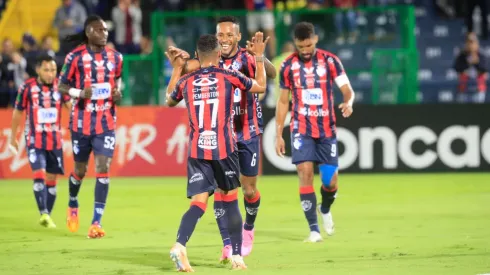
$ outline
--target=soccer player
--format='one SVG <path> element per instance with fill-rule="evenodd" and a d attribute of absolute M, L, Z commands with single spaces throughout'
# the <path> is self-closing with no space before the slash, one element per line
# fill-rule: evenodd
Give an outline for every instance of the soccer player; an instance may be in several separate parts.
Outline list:
<path fill-rule="evenodd" d="M 240 186 L 237 148 L 233 126 L 233 106 L 236 95 L 235 89 L 262 94 L 266 88 L 266 80 L 263 54 L 265 47 L 262 33 L 257 33 L 255 48 L 257 68 L 254 80 L 235 71 L 219 68 L 220 54 L 220 48 L 217 37 L 213 35 L 204 35 L 198 40 L 197 50 L 201 68 L 179 79 L 185 65 L 185 60 L 179 56 L 179 49 L 173 49 L 166 53 L 174 68 L 168 88 L 167 102 L 169 106 L 175 106 L 184 98 L 189 114 L 190 133 L 188 165 L 187 170 L 188 176 L 187 197 L 191 199 L 191 206 L 182 218 L 177 237 L 177 241 L 170 251 L 171 258 L 176 264 L 178 271 L 193 272 L 192 268 L 189 263 L 185 246 L 193 232 L 198 221 L 204 214 L 209 196 L 215 193 L 228 203 L 225 207 L 223 212 L 231 242 L 232 250 L 232 256 L 231 260 L 233 269 L 246 269 L 241 253 L 242 241 L 242 220 L 237 199 L 237 191 Z"/>
<path fill-rule="evenodd" d="M 37 60 L 36 66 L 37 78 L 30 78 L 19 88 L 12 119 L 9 148 L 16 155 L 18 151 L 18 143 L 16 139 L 17 130 L 22 118 L 23 111 L 27 109 L 27 114 L 24 131 L 25 135 L 28 159 L 33 173 L 34 182 L 33 189 L 38 209 L 41 215 L 40 224 L 49 228 L 57 227 L 50 216 L 56 199 L 56 193 L 57 175 L 64 175 L 64 169 L 61 133 L 61 109 L 64 104 L 69 110 L 71 106 L 70 97 L 62 97 L 58 90 L 58 84 L 56 78 L 57 68 L 55 60 L 50 55 L 40 55 Z"/>
<path fill-rule="evenodd" d="M 316 206 L 317 201 L 313 185 L 314 173 L 314 163 L 318 164 L 322 183 L 321 190 L 322 201 L 319 207 L 325 231 L 331 236 L 334 232 L 334 224 L 330 209 L 336 197 L 338 176 L 338 155 L 336 135 L 336 119 L 334 111 L 333 82 L 338 86 L 343 95 L 343 102 L 339 107 L 344 117 L 349 117 L 353 111 L 354 93 L 340 60 L 332 53 L 316 48 L 318 38 L 311 23 L 303 22 L 296 24 L 294 30 L 294 40 L 296 52 L 292 54 L 282 63 L 280 71 L 280 79 L 281 93 L 277 103 L 276 114 L 276 153 L 280 156 L 285 155 L 285 143 L 282 137 L 285 119 L 289 108 L 289 94 L 292 93 L 292 113 L 290 125 L 291 132 L 292 162 L 296 165 L 300 183 L 300 196 L 301 204 L 310 228 L 310 236 L 304 241 L 311 242 L 318 242 L 323 240 L 317 222 Z"/>
<path fill-rule="evenodd" d="M 60 76 L 60 91 L 73 97 L 76 101 L 72 110 L 69 127 L 71 134 L 75 165 L 75 171 L 69 176 L 69 201 L 67 213 L 67 226 L 71 232 L 76 232 L 79 228 L 79 214 L 78 193 L 85 175 L 90 154 L 93 150 L 95 160 L 96 172 L 95 201 L 93 217 L 88 234 L 88 238 L 102 238 L 106 233 L 101 226 L 101 218 L 103 214 L 109 189 L 109 169 L 113 156 L 115 145 L 116 112 L 115 101 L 121 99 L 121 94 L 119 90 L 123 59 L 121 54 L 106 46 L 108 33 L 106 23 L 98 16 L 89 16 L 85 22 L 84 29 L 81 33 L 68 37 L 68 40 L 78 43 L 77 47 L 67 55 Z"/>
<path fill-rule="evenodd" d="M 257 177 L 259 169 L 260 153 L 260 137 L 263 132 L 263 123 L 261 107 L 258 94 L 250 93 L 236 89 L 234 109 L 235 131 L 237 135 L 238 152 L 241 175 L 240 181 L 242 185 L 246 215 L 244 226 L 242 256 L 248 256 L 252 250 L 254 235 L 254 225 L 260 204 L 260 193 L 257 187 Z M 219 64 L 221 68 L 236 70 L 251 78 L 255 76 L 256 65 L 254 57 L 254 38 L 247 42 L 247 48 L 241 48 L 238 44 L 241 39 L 239 22 L 234 16 L 225 16 L 218 19 L 216 33 L 221 49 L 221 59 Z M 222 263 L 229 262 L 231 255 L 231 247 L 230 238 L 227 232 L 226 221 L 223 215 L 223 211 L 229 203 L 218 194 L 214 198 L 214 209 L 217 222 L 223 242 L 222 255 L 220 259 Z M 265 68 L 267 77 L 274 79 L 276 75 L 276 69 L 270 61 L 265 59 Z M 186 71 L 191 72 L 199 67 L 199 62 L 195 60 L 189 60 L 186 65 Z M 264 41 L 267 45 L 268 38 Z"/>

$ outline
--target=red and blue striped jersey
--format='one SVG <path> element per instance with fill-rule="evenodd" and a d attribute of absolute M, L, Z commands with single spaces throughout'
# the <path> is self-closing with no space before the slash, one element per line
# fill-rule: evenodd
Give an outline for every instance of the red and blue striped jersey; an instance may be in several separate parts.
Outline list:
<path fill-rule="evenodd" d="M 297 53 L 293 53 L 282 63 L 280 71 L 280 88 L 292 91 L 292 112 L 290 128 L 292 133 L 298 133 L 315 138 L 324 137 L 336 137 L 336 119 L 334 109 L 333 87 L 335 78 L 345 73 L 342 63 L 335 55 L 327 51 L 317 49 L 315 53 L 308 62 L 303 62 Z"/>
<path fill-rule="evenodd" d="M 234 103 L 235 89 L 237 88 L 243 91 L 249 91 L 253 84 L 252 80 L 239 72 L 220 68 L 212 67 L 202 68 L 184 76 L 179 80 L 170 96 L 174 101 L 179 102 L 184 98 L 188 112 L 190 129 L 189 140 L 189 157 L 197 159 L 218 160 L 226 158 L 236 150 L 236 140 L 233 125 L 233 116 L 232 112 Z"/>
<path fill-rule="evenodd" d="M 114 130 L 116 125 L 116 107 L 112 97 L 112 90 L 117 84 L 117 80 L 121 77 L 123 61 L 122 55 L 118 52 L 106 46 L 104 50 L 100 52 L 93 52 L 90 48 L 85 45 L 81 45 L 67 55 L 60 76 L 60 83 L 82 90 L 86 87 L 92 87 L 92 95 L 91 99 L 76 99 L 72 109 L 69 127 L 71 131 L 89 135 L 100 134 L 109 131 Z"/>
<path fill-rule="evenodd" d="M 61 118 L 62 104 L 70 99 L 69 95 L 64 97 L 59 93 L 58 88 L 57 80 L 54 81 L 53 85 L 48 86 L 41 83 L 35 78 L 30 78 L 19 88 L 17 98 L 15 104 L 16 109 L 22 111 L 27 110 L 26 116 L 25 127 L 24 131 L 26 140 L 26 146 L 47 150 L 62 149 Z"/>
<path fill-rule="evenodd" d="M 238 141 L 248 140 L 263 133 L 263 126 L 262 111 L 258 94 L 254 93 L 250 93 L 246 91 L 235 89 L 235 103 L 233 112 L 235 116 L 234 121 Z M 238 71 L 250 78 L 254 78 L 256 69 L 255 58 L 247 52 L 247 50 L 239 47 L 237 52 L 234 56 L 227 58 L 222 58 L 220 62 L 220 67 L 223 68 Z"/>

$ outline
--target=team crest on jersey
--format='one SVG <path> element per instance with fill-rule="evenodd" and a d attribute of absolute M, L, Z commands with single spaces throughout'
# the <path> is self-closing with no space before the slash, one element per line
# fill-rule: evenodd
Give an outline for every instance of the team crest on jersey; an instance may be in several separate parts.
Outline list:
<path fill-rule="evenodd" d="M 55 101 L 59 101 L 61 97 L 59 92 L 55 91 L 54 93 L 53 91 L 53 98 Z"/>
<path fill-rule="evenodd" d="M 84 54 L 82 57 L 82 60 L 85 61 L 92 61 L 92 57 L 88 54 Z"/>
<path fill-rule="evenodd" d="M 317 75 L 321 77 L 323 77 L 326 73 L 326 69 L 322 66 L 317 66 L 316 71 Z"/>
<path fill-rule="evenodd" d="M 234 60 L 232 64 L 232 68 L 235 70 L 240 70 L 242 66 L 242 63 L 236 60 Z"/>
<path fill-rule="evenodd" d="M 113 70 L 115 66 L 114 65 L 112 62 L 108 62 L 106 66 L 107 66 L 108 70 L 111 71 Z"/>
<path fill-rule="evenodd" d="M 40 92 L 40 88 L 37 86 L 32 86 L 30 90 L 32 92 L 30 93 L 35 93 Z"/>
<path fill-rule="evenodd" d="M 291 67 L 291 70 L 296 70 L 300 68 L 300 66 L 298 62 L 294 62 Z"/>

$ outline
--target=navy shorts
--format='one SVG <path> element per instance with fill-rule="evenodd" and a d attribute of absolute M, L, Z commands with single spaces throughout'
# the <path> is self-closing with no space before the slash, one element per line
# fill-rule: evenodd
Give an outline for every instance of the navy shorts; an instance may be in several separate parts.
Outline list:
<path fill-rule="evenodd" d="M 230 191 L 240 187 L 239 173 L 240 175 L 238 160 L 238 153 L 236 151 L 225 159 L 217 160 L 211 160 L 188 158 L 187 165 L 188 182 L 187 187 L 187 197 L 190 198 L 195 195 L 207 192 L 211 195 L 218 188 L 224 191 Z"/>
<path fill-rule="evenodd" d="M 74 158 L 75 162 L 88 162 L 91 152 L 93 151 L 95 155 L 102 155 L 111 158 L 113 157 L 115 146 L 115 131 L 109 131 L 96 135 L 84 135 L 81 133 L 71 132 L 72 146 Z"/>
<path fill-rule="evenodd" d="M 245 141 L 241 141 L 237 142 L 238 152 L 239 159 L 240 171 L 244 176 L 253 177 L 258 175 L 259 168 L 260 148 L 260 136 L 255 136 L 250 139 Z"/>
<path fill-rule="evenodd" d="M 291 135 L 292 159 L 292 163 L 296 165 L 304 162 L 311 161 L 320 164 L 327 164 L 335 166 L 338 166 L 338 157 L 337 142 L 336 138 L 314 138 L 300 134 L 301 133 L 296 133 Z"/>
<path fill-rule="evenodd" d="M 60 149 L 49 150 L 39 149 L 33 147 L 29 147 L 27 151 L 28 158 L 32 171 L 40 170 L 44 170 L 50 174 L 57 174 L 64 175 L 64 170 L 63 151 Z"/>

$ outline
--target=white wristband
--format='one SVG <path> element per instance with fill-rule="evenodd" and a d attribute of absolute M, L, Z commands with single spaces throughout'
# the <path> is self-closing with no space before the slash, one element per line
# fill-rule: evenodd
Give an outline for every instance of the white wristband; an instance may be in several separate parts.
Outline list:
<path fill-rule="evenodd" d="M 69 91 L 68 90 L 70 96 L 77 98 L 79 98 L 82 90 L 74 88 L 70 88 Z"/>

